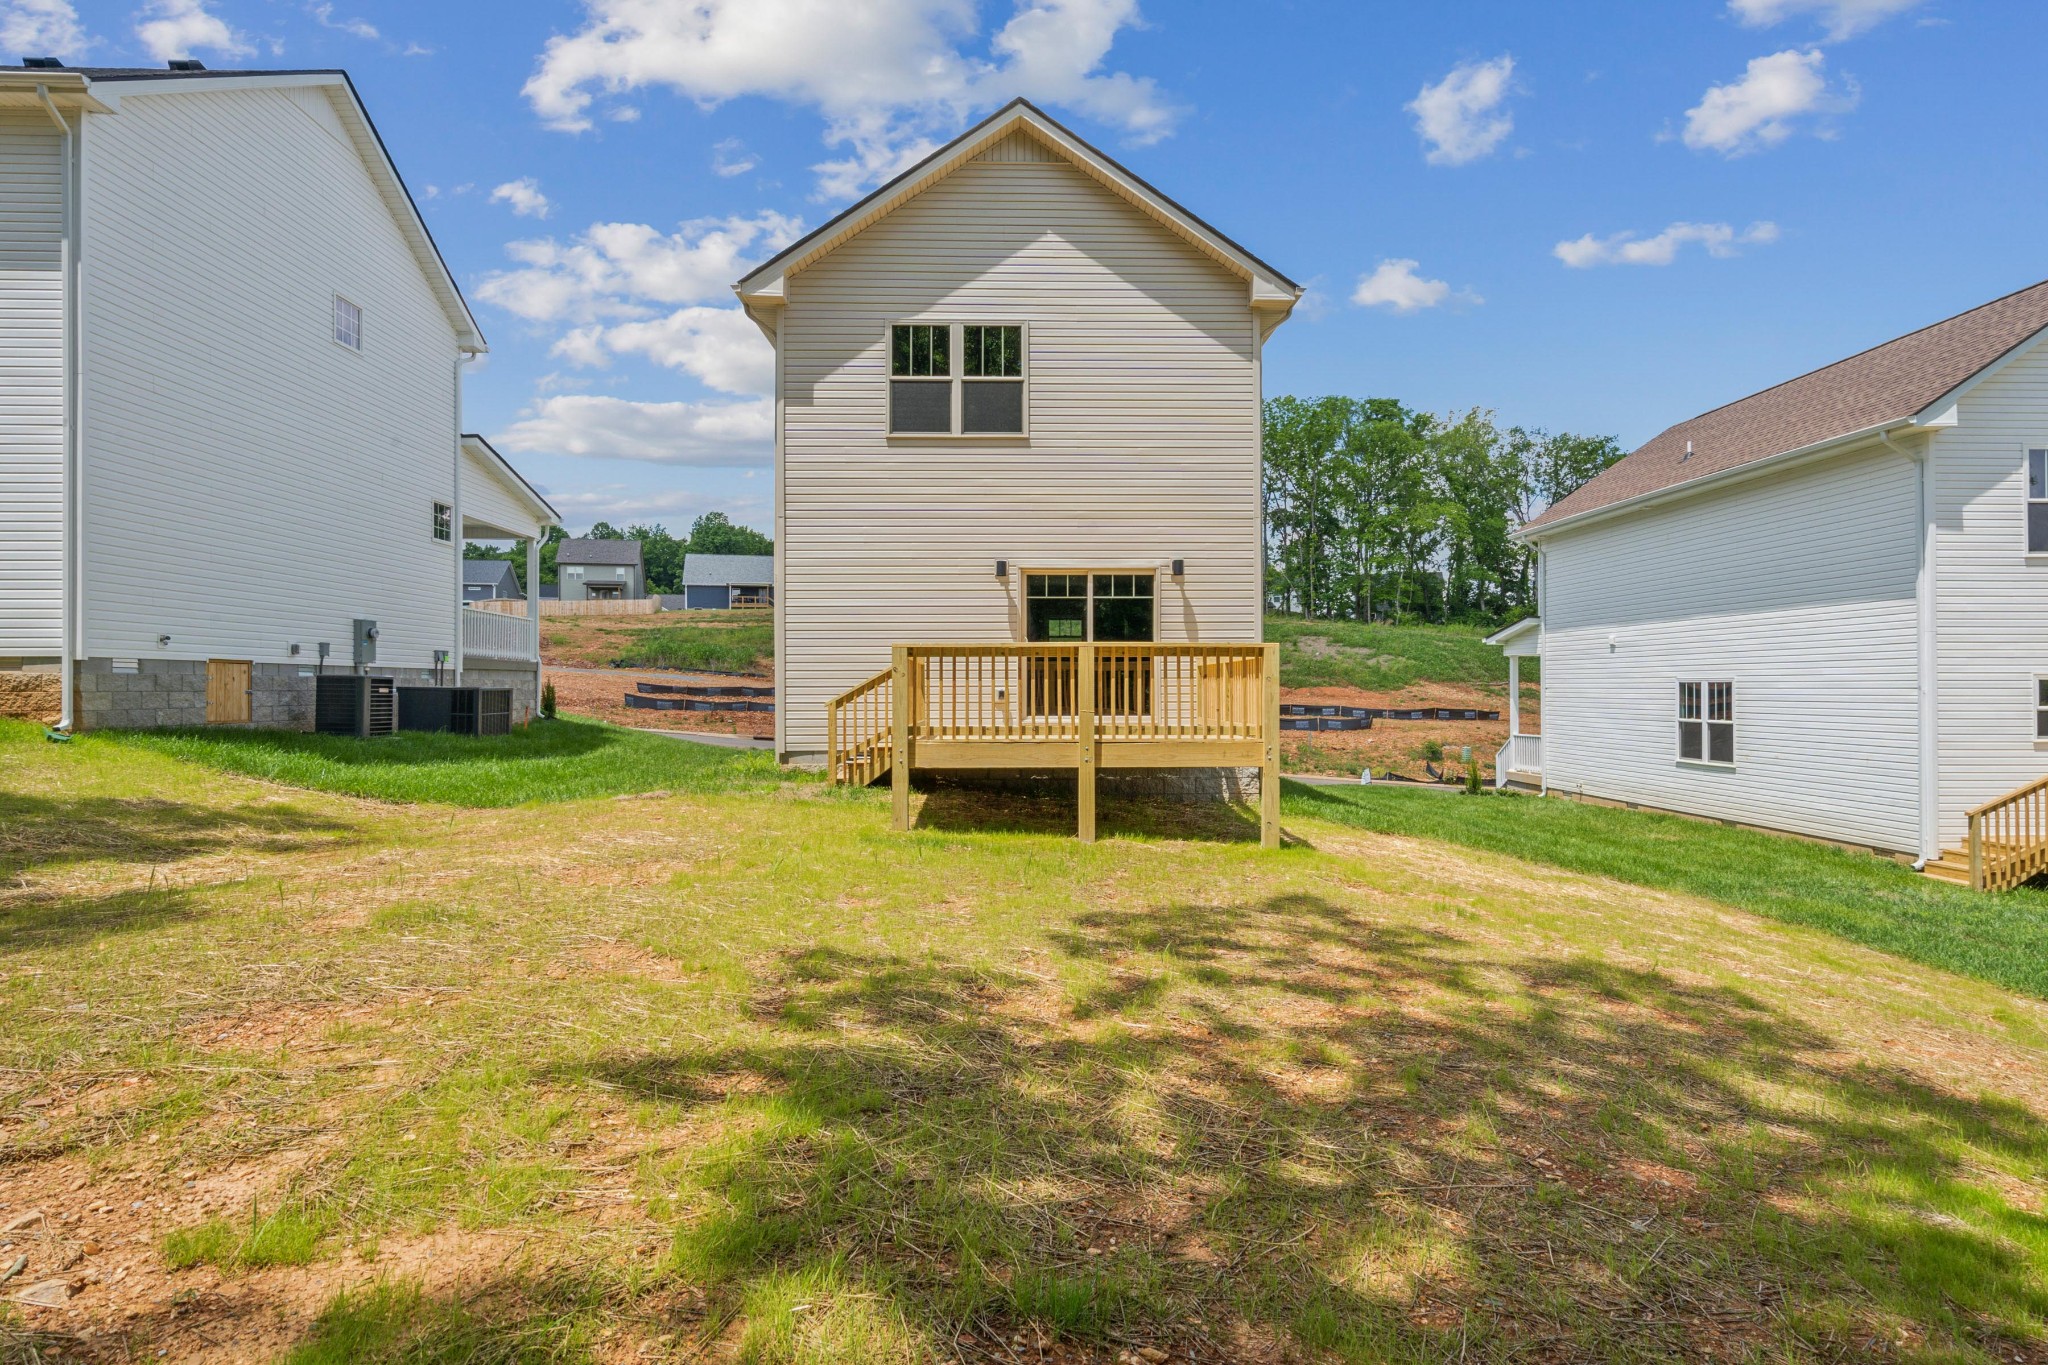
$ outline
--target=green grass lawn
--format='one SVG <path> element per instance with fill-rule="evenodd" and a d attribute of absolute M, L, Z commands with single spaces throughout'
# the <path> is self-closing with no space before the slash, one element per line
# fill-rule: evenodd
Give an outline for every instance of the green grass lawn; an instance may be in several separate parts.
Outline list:
<path fill-rule="evenodd" d="M 79 1287 L 65 1310 L 0 1309 L 0 1359 L 253 1358 L 298 1362 L 672 1362 L 1113 1365 L 1141 1348 L 1188 1365 L 1714 1361 L 1987 1365 L 2048 1357 L 2048 1014 L 2034 997 L 1744 910 L 1741 883 L 1703 899 L 1674 865 L 1785 857 L 1818 898 L 1875 906 L 1880 888 L 1806 849 L 1678 821 L 1578 826 L 1565 802 L 1289 791 L 1286 849 L 1265 853 L 1243 815 L 1105 799 L 1098 845 L 1071 838 L 1071 797 L 920 795 L 914 831 L 893 832 L 887 795 L 748 777 L 752 755 L 656 799 L 565 799 L 547 811 L 360 803 L 224 771 L 190 735 L 43 741 L 34 726 L 0 725 L 0 1217 L 41 1208 L 22 1284 L 62 1274 Z M 543 796 L 587 780 L 567 762 Z M 1631 880 L 1559 870 L 1569 856 Z M 1486 848 L 1522 837 L 1529 862 Z"/>
<path fill-rule="evenodd" d="M 622 635 L 614 658 L 621 666 L 763 674 L 772 671 L 774 652 L 773 618 L 763 612 L 729 620 L 701 621 L 635 630 Z"/>
<path fill-rule="evenodd" d="M 1289 784 L 1286 801 L 1288 810 L 1365 829 L 1435 840 L 1719 902 L 1787 923 L 1811 926 L 1887 952 L 2048 999 L 2048 893 L 2027 889 L 2003 895 L 1983 895 L 1920 876 L 1894 862 L 1827 846 L 1672 816 L 1603 807 L 1561 799 L 1499 794 L 1473 798 L 1393 787 L 1311 787 Z"/>
<path fill-rule="evenodd" d="M 75 744 L 151 750 L 222 770 L 294 786 L 389 801 L 436 802 L 469 807 L 509 806 L 660 790 L 705 791 L 769 787 L 782 780 L 771 754 L 711 747 L 584 720 L 559 719 L 514 730 L 509 736 L 486 738 L 407 732 L 372 740 L 282 731 L 203 729 L 84 736 Z"/>
<path fill-rule="evenodd" d="M 1487 631 L 1477 627 L 1426 625 L 1380 625 L 1268 615 L 1265 620 L 1265 640 L 1281 644 L 1282 683 L 1289 687 L 1349 686 L 1374 691 L 1390 691 L 1420 683 L 1450 683 L 1504 693 L 1508 676 L 1507 661 L 1499 648 L 1483 644 Z M 1521 676 L 1526 684 L 1539 681 L 1535 660 L 1525 660 Z"/>

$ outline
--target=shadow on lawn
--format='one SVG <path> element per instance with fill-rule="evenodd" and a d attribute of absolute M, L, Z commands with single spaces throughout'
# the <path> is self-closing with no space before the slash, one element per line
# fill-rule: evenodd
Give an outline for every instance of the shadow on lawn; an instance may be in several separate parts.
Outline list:
<path fill-rule="evenodd" d="M 1019 792 L 943 781 L 926 789 L 915 819 L 915 828 L 942 832 L 1015 833 L 1075 835 L 1079 814 L 1072 775 L 1062 775 L 1036 790 Z M 1217 801 L 1193 801 L 1154 797 L 1116 797 L 1105 792 L 1098 795 L 1097 837 L 1127 837 L 1257 843 L 1261 833 L 1256 810 Z"/>
<path fill-rule="evenodd" d="M 1828 1037 L 1742 994 L 1588 960 L 1507 959 L 1449 933 L 1378 927 L 1317 896 L 1208 901 L 1086 915 L 1053 939 L 1107 980 L 1066 1000 L 1026 974 L 817 949 L 790 957 L 756 1004 L 760 1043 L 615 1055 L 568 1075 L 692 1109 L 717 1136 L 653 1175 L 684 1192 L 673 1268 L 765 1336 L 823 1330 L 830 1304 L 866 1306 L 865 1332 L 894 1321 L 944 1354 L 1002 1344 L 1033 1321 L 1080 1343 L 1155 1343 L 1186 1361 L 1279 1359 L 1308 1346 L 1355 1360 L 1736 1358 L 2045 1360 L 2047 1220 L 2016 1205 L 2038 1199 L 2048 1128 L 2017 1104 L 1942 1094 L 1903 1070 L 1842 1062 Z"/>
<path fill-rule="evenodd" d="M 166 864 L 233 847 L 255 854 L 290 853 L 321 837 L 342 834 L 353 828 L 348 822 L 279 803 L 222 807 L 155 799 L 57 798 L 0 791 L 0 889 L 22 872 L 57 864 L 107 859 L 137 865 Z"/>

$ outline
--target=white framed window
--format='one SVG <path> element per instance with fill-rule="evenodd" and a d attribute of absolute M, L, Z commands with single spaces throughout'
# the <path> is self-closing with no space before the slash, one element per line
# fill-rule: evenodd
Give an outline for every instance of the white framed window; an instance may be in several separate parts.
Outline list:
<path fill-rule="evenodd" d="M 2035 717 L 2036 727 L 2035 736 L 2037 741 L 2048 741 L 2048 675 L 2035 678 Z"/>
<path fill-rule="evenodd" d="M 2026 549 L 2029 554 L 2048 554 L 2048 449 L 2030 447 L 2026 453 L 2027 498 L 2025 511 L 2026 531 Z"/>
<path fill-rule="evenodd" d="M 1024 324 L 997 322 L 949 323 L 901 322 L 890 326 L 888 434 L 904 436 L 1018 437 L 1028 435 L 1028 329 Z"/>
<path fill-rule="evenodd" d="M 1735 683 L 1728 680 L 1680 680 L 1677 684 L 1677 757 L 1684 762 L 1731 766 L 1735 763 Z"/>
<path fill-rule="evenodd" d="M 338 294 L 333 297 L 333 341 L 356 352 L 362 351 L 362 317 L 360 308 L 352 302 Z"/>
<path fill-rule="evenodd" d="M 433 505 L 432 524 L 432 535 L 435 540 L 443 542 L 452 542 L 452 509 L 449 504 L 436 501 Z"/>

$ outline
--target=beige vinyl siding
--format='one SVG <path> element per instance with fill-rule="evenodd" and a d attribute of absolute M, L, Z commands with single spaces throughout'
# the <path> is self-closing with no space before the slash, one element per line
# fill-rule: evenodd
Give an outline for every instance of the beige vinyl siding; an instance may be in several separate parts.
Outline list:
<path fill-rule="evenodd" d="M 56 657 L 62 650 L 63 458 L 64 415 L 62 235 L 62 138 L 40 110 L 32 118 L 0 114 L 0 657 Z"/>
<path fill-rule="evenodd" d="M 1919 799 L 1917 596 L 1920 475 L 1914 462 L 1874 446 L 1854 454 L 1555 536 L 1544 541 L 1543 756 L 1545 781 L 1553 789 L 1907 852 L 1917 852 Z M 1676 758 L 1676 683 L 1681 679 L 1735 682 L 1737 762 L 1731 770 L 1683 763 Z"/>
<path fill-rule="evenodd" d="M 782 329 L 778 631 L 781 749 L 794 756 L 822 752 L 827 699 L 888 665 L 891 643 L 1021 640 L 1025 570 L 1145 566 L 1157 570 L 1160 640 L 1247 641 L 1260 638 L 1258 391 L 1253 322 L 1247 282 L 1063 161 L 972 161 L 790 279 Z M 1029 439 L 889 438 L 887 326 L 908 320 L 1019 323 L 1028 326 Z M 1175 557 L 1188 562 L 1182 582 L 1165 572 Z M 992 575 L 996 559 L 1010 564 L 1007 582 Z"/>
<path fill-rule="evenodd" d="M 380 664 L 425 667 L 453 642 L 454 547 L 431 538 L 431 503 L 453 501 L 455 335 L 358 153 L 339 132 L 326 92 L 264 89 L 160 95 L 127 89 L 117 114 L 93 120 L 88 140 L 85 487 L 87 654 L 286 661 L 288 644 L 328 641 L 346 658 L 352 617 L 378 619 Z M 358 354 L 332 341 L 332 297 L 339 292 L 362 308 L 364 346 Z"/>
<path fill-rule="evenodd" d="M 2025 552 L 2026 449 L 2048 447 L 2048 346 L 2037 345 L 1961 398 L 1956 423 L 1932 441 L 1937 500 L 1937 632 L 1939 820 L 1943 845 L 1956 848 L 1965 837 L 1967 810 L 2048 773 L 2048 754 L 2035 748 L 2034 678 L 2048 673 L 2048 556 L 2030 561 Z"/>

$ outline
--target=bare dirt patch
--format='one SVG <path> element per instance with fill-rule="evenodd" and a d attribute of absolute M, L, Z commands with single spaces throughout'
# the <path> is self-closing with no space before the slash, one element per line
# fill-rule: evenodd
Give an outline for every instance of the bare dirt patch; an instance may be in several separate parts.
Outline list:
<path fill-rule="evenodd" d="M 599 673 L 551 670 L 544 676 L 554 685 L 561 712 L 592 717 L 616 724 L 636 728 L 773 738 L 775 718 L 773 712 L 728 712 L 666 711 L 627 707 L 624 698 L 641 680 L 669 685 L 730 685 L 744 680 L 718 676 L 621 669 Z"/>
<path fill-rule="evenodd" d="M 1428 707 L 1502 712 L 1497 721 L 1393 720 L 1379 717 L 1369 731 L 1282 732 L 1282 763 L 1287 772 L 1355 777 L 1362 768 L 1371 768 L 1375 777 L 1395 775 L 1426 779 L 1424 745 L 1433 740 L 1441 744 L 1453 769 L 1462 774 L 1461 750 L 1470 746 L 1473 759 L 1490 778 L 1496 755 L 1509 733 L 1505 692 L 1449 683 L 1419 683 L 1386 692 L 1345 687 L 1283 688 L 1282 703 L 1408 709 Z M 1541 721 L 1535 696 L 1525 694 L 1522 711 L 1524 733 L 1534 731 Z"/>

